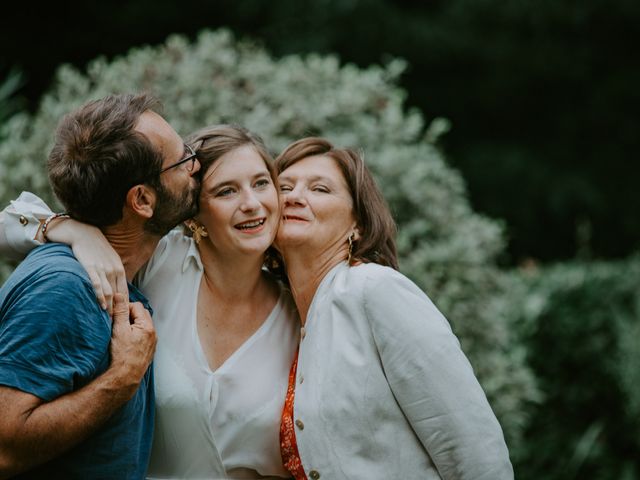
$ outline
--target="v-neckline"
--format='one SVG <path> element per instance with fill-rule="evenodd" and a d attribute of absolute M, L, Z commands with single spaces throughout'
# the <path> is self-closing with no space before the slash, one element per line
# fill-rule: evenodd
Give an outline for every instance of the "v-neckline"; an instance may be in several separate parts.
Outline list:
<path fill-rule="evenodd" d="M 274 321 L 282 307 L 283 291 L 281 288 L 278 297 L 278 298 L 273 308 L 267 317 L 259 327 L 228 357 L 214 370 L 210 365 L 204 350 L 198 331 L 197 319 L 198 309 L 194 309 L 191 325 L 192 333 L 196 350 L 196 355 L 201 365 L 209 375 L 217 376 L 223 374 L 232 367 L 237 360 L 257 339 Z"/>

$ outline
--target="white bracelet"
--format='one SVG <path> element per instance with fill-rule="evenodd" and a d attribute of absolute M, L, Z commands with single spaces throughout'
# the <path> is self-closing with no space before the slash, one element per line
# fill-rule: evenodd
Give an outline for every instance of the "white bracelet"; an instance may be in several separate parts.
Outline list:
<path fill-rule="evenodd" d="M 50 241 L 47 237 L 47 230 L 51 221 L 52 221 L 59 218 L 71 218 L 69 214 L 65 213 L 54 213 L 48 217 L 42 225 L 41 230 L 43 237 L 46 242 Z"/>

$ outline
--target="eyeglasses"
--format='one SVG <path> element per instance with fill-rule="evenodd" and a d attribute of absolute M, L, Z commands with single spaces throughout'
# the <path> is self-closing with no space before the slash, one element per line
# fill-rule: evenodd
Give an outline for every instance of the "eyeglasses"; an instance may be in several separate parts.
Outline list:
<path fill-rule="evenodd" d="M 197 158 L 197 154 L 191 146 L 187 144 L 184 144 L 186 156 L 182 159 L 175 163 L 169 166 L 162 169 L 159 173 L 161 174 L 169 170 L 188 162 L 192 162 L 186 166 L 188 173 L 192 173 L 195 167 L 195 163 Z"/>

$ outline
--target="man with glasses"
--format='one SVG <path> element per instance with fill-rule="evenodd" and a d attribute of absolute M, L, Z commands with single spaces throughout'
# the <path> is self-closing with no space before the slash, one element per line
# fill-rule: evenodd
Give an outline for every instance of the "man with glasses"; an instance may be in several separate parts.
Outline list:
<path fill-rule="evenodd" d="M 24 472 L 19 478 L 65 478 L 144 479 L 149 456 L 154 418 L 153 375 L 150 366 L 156 341 L 147 302 L 134 285 L 128 284 L 130 305 L 119 292 L 113 304 L 113 325 L 108 312 L 97 304 L 91 280 L 65 244 L 47 243 L 32 251 L 0 290 L 0 479 Z M 146 95 L 114 95 L 86 104 L 61 120 L 48 162 L 49 178 L 55 193 L 68 212 L 52 216 L 43 223 L 39 233 L 43 238 L 55 228 L 58 238 L 65 230 L 59 218 L 68 216 L 99 228 L 121 258 L 128 282 L 150 257 L 162 235 L 196 213 L 200 182 L 194 175 L 201 169 L 195 153 L 154 109 L 158 102 Z"/>

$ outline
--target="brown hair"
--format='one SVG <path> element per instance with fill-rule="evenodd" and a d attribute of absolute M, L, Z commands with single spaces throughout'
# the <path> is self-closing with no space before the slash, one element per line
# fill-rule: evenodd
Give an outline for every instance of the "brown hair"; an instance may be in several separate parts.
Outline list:
<path fill-rule="evenodd" d="M 278 191 L 277 175 L 274 166 L 274 162 L 263 141 L 259 136 L 240 126 L 229 124 L 220 124 L 205 127 L 189 135 L 186 140 L 188 144 L 192 145 L 197 154 L 198 159 L 201 165 L 201 173 L 203 181 L 206 177 L 206 173 L 210 166 L 225 154 L 243 146 L 252 146 L 263 160 L 268 170 L 273 183 Z M 269 247 L 266 253 L 266 262 L 273 263 L 273 258 L 278 257 L 274 247 Z M 183 232 L 188 236 L 192 236 L 192 232 L 186 227 Z"/>
<path fill-rule="evenodd" d="M 264 161 L 268 169 L 273 182 L 277 185 L 277 176 L 273 164 L 273 159 L 261 138 L 243 127 L 237 125 L 225 124 L 214 125 L 203 128 L 191 134 L 187 137 L 186 142 L 194 148 L 201 166 L 202 175 L 204 176 L 211 165 L 217 161 L 221 156 L 237 148 L 248 145 L 254 148 Z"/>
<path fill-rule="evenodd" d="M 327 139 L 316 137 L 308 137 L 297 141 L 288 146 L 276 159 L 276 169 L 278 174 L 299 161 L 311 156 L 325 156 L 334 160 L 341 170 L 348 186 L 353 202 L 353 213 L 361 236 L 354 244 L 350 263 L 356 261 L 376 263 L 398 269 L 397 252 L 395 240 L 396 226 L 388 206 L 370 171 L 365 164 L 361 155 L 354 150 L 346 148 L 335 148 Z"/>
<path fill-rule="evenodd" d="M 162 165 L 162 156 L 146 137 L 134 129 L 140 117 L 145 111 L 157 109 L 160 103 L 152 96 L 145 94 L 112 95 L 88 103 L 63 117 L 58 126 L 55 137 L 55 142 L 48 159 L 49 180 L 55 194 L 73 217 L 81 221 L 101 227 L 117 223 L 121 218 L 127 191 L 134 185 L 158 176 Z"/>

